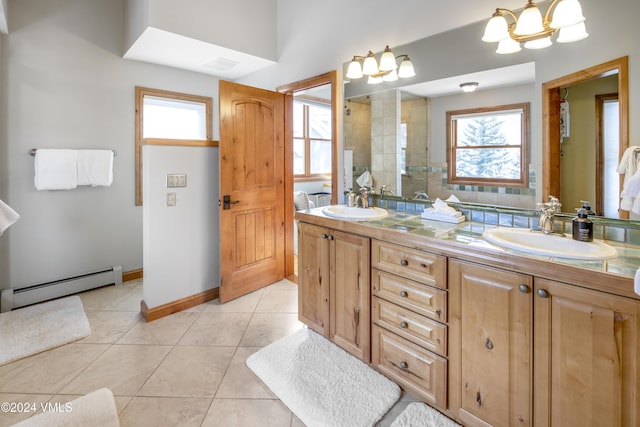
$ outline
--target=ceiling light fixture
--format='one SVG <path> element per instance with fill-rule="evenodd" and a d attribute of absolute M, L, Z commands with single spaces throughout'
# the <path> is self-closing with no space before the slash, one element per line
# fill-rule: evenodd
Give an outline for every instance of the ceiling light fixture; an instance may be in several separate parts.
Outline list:
<path fill-rule="evenodd" d="M 578 41 L 588 37 L 580 4 L 578 0 L 553 0 L 546 11 L 543 17 L 536 3 L 532 0 L 528 0 L 519 17 L 512 11 L 498 7 L 488 22 L 482 40 L 486 42 L 498 42 L 497 54 L 507 54 L 521 51 L 520 43 L 524 43 L 524 47 L 530 49 L 542 49 L 552 45 L 551 35 L 558 31 L 557 43 L 568 43 Z M 507 23 L 507 15 L 513 19 L 512 23 Z"/>
<path fill-rule="evenodd" d="M 368 78 L 367 82 L 370 84 L 378 84 L 384 81 L 394 81 L 400 78 L 407 78 L 415 76 L 414 67 L 407 54 L 395 56 L 387 44 L 380 58 L 379 65 L 373 52 L 370 50 L 366 56 L 354 56 L 348 66 L 346 77 L 350 79 L 359 79 L 366 75 Z M 401 58 L 400 64 L 398 67 L 397 60 Z"/>
<path fill-rule="evenodd" d="M 469 93 L 475 91 L 479 83 L 477 82 L 464 82 L 466 83 L 462 83 L 459 85 L 462 90 L 467 93 Z"/>

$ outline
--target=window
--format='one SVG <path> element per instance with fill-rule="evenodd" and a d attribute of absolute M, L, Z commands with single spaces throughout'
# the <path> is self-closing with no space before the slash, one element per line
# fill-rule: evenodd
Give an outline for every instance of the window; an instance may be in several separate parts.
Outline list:
<path fill-rule="evenodd" d="M 136 186 L 135 205 L 142 205 L 142 144 L 193 146 L 217 146 L 217 142 L 212 140 L 212 98 L 140 87 L 136 87 L 136 127 L 135 150 L 136 174 Z"/>
<path fill-rule="evenodd" d="M 331 175 L 332 169 L 331 158 L 332 150 L 331 105 L 295 98 L 293 108 L 294 108 L 293 119 L 294 123 L 293 132 L 294 178 L 311 178 L 324 177 Z"/>
<path fill-rule="evenodd" d="M 449 184 L 490 185 L 508 187 L 527 187 L 528 181 L 529 103 L 453 111 L 447 112 L 447 155 Z"/>

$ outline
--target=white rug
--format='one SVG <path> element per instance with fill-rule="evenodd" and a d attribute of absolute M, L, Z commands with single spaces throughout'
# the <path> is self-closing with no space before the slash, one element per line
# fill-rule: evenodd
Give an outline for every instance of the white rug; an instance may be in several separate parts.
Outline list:
<path fill-rule="evenodd" d="M 38 410 L 42 412 L 14 425 L 14 427 L 86 427 L 90 426 L 103 427 L 119 427 L 120 425 L 114 398 L 110 389 L 102 388 L 67 403 L 58 403 L 44 404 Z"/>
<path fill-rule="evenodd" d="M 400 397 L 400 387 L 375 371 L 367 365 L 318 334 L 305 328 L 260 350 L 248 358 L 246 364 L 297 417 L 307 426 L 340 427 L 372 426 L 381 419 Z"/>
<path fill-rule="evenodd" d="M 79 296 L 72 296 L 31 306 L 0 314 L 0 365 L 4 364 L 84 338 L 90 334 L 91 330 Z"/>
<path fill-rule="evenodd" d="M 397 417 L 391 425 L 391 427 L 461 427 L 461 426 L 441 413 L 425 404 L 418 402 L 413 402 Z"/>

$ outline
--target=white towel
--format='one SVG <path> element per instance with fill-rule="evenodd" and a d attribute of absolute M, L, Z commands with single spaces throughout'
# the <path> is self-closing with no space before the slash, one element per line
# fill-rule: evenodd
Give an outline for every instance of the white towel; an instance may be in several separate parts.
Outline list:
<path fill-rule="evenodd" d="M 372 187 L 373 185 L 373 179 L 371 174 L 367 169 L 365 172 L 358 177 L 356 181 L 360 187 Z"/>
<path fill-rule="evenodd" d="M 38 149 L 35 155 L 34 168 L 35 170 L 34 183 L 36 190 L 67 190 L 77 188 L 77 178 L 76 161 L 77 155 L 75 150 L 63 149 Z"/>
<path fill-rule="evenodd" d="M 0 235 L 2 235 L 7 228 L 17 221 L 21 217 L 18 213 L 0 199 Z"/>
<path fill-rule="evenodd" d="M 451 216 L 459 216 L 462 214 L 453 208 L 449 206 L 443 201 L 439 198 L 436 198 L 435 202 L 433 204 L 433 209 L 437 212 L 444 215 Z"/>
<path fill-rule="evenodd" d="M 624 174 L 623 185 L 623 191 L 630 179 L 635 175 L 638 170 L 638 156 L 640 153 L 640 146 L 629 146 L 623 154 L 616 170 L 620 174 Z M 635 196 L 625 194 L 621 194 L 620 208 L 624 210 L 631 211 L 633 210 Z"/>
<path fill-rule="evenodd" d="M 77 150 L 77 185 L 105 186 L 111 186 L 113 179 L 113 160 L 114 154 L 112 150 L 101 150 L 86 149 L 82 150 Z"/>
<path fill-rule="evenodd" d="M 634 280 L 634 290 L 636 294 L 640 295 L 640 268 L 637 269 Z"/>

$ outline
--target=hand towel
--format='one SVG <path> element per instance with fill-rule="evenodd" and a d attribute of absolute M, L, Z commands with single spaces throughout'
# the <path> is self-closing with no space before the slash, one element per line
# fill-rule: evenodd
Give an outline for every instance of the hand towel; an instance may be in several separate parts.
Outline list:
<path fill-rule="evenodd" d="M 631 178 L 635 175 L 638 170 L 638 157 L 640 154 L 640 146 L 629 146 L 623 154 L 616 170 L 620 174 L 624 174 L 623 185 L 623 190 Z M 627 211 L 631 211 L 633 208 L 635 196 L 625 194 L 621 194 L 620 208 Z"/>
<path fill-rule="evenodd" d="M 82 150 L 77 150 L 77 185 L 105 186 L 111 186 L 113 179 L 113 160 L 114 154 L 112 150 L 101 150 L 86 149 Z"/>
<path fill-rule="evenodd" d="M 634 292 L 639 295 L 640 295 L 640 268 L 637 269 L 634 280 Z"/>
<path fill-rule="evenodd" d="M 356 181 L 360 187 L 372 187 L 373 185 L 373 179 L 371 174 L 367 169 L 365 172 L 358 177 Z"/>
<path fill-rule="evenodd" d="M 63 149 L 37 149 L 35 156 L 34 167 L 35 171 L 34 182 L 35 188 L 40 191 L 45 190 L 69 190 L 77 187 L 77 172 L 76 163 L 77 155 L 75 150 Z"/>
<path fill-rule="evenodd" d="M 20 217 L 20 215 L 8 205 L 1 200 L 0 201 L 0 235 L 2 235 L 7 228 L 17 221 Z"/>
<path fill-rule="evenodd" d="M 459 212 L 457 211 L 453 208 L 449 206 L 443 201 L 439 198 L 436 198 L 435 202 L 433 204 L 433 209 L 439 213 L 450 216 L 459 216 Z"/>

